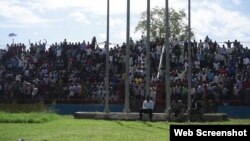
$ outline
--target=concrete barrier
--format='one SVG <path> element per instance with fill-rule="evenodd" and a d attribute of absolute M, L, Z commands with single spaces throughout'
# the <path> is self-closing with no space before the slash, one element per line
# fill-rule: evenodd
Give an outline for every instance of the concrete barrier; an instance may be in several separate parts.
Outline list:
<path fill-rule="evenodd" d="M 139 118 L 139 113 L 131 113 L 113 112 L 109 113 L 97 112 L 77 112 L 74 114 L 74 118 L 79 119 L 97 119 L 114 120 L 138 120 Z M 155 121 L 166 121 L 167 119 L 167 114 L 163 113 L 153 113 L 152 120 Z M 149 119 L 149 115 L 147 114 L 143 114 L 143 121 L 148 121 Z"/>
<path fill-rule="evenodd" d="M 109 113 L 99 112 L 75 112 L 74 114 L 74 118 L 77 119 L 95 119 L 114 120 L 138 120 L 139 118 L 139 113 L 131 113 L 113 112 Z M 224 121 L 229 119 L 225 113 L 207 113 L 203 115 L 203 121 L 209 121 L 207 122 L 218 121 Z M 168 119 L 168 117 L 166 113 L 153 113 L 152 120 L 153 121 L 167 121 Z M 149 121 L 149 115 L 147 114 L 143 114 L 143 121 Z M 188 115 L 186 114 L 184 114 L 184 121 L 187 121 L 188 119 Z"/>

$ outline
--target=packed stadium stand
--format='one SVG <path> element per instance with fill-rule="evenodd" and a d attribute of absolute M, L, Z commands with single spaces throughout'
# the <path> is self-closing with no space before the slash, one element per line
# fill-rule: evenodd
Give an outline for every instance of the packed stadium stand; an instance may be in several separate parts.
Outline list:
<path fill-rule="evenodd" d="M 106 56 L 105 48 L 100 48 L 94 36 L 91 42 L 82 41 L 73 43 L 66 40 L 59 43 L 54 43 L 48 46 L 46 41 L 24 45 L 23 43 L 7 44 L 5 49 L 0 49 L 0 101 L 4 103 L 32 103 L 42 101 L 46 103 L 50 103 L 54 102 L 59 103 L 89 104 L 96 103 L 104 103 L 104 97 L 106 93 L 105 84 L 105 60 Z M 227 41 L 222 45 L 211 39 L 207 36 L 204 40 L 197 42 L 194 39 L 191 44 L 192 52 L 192 88 L 191 92 L 193 101 L 201 100 L 204 107 L 212 108 L 216 105 L 250 105 L 250 52 L 248 48 L 243 46 L 239 41 Z M 182 100 L 183 104 L 187 103 L 187 67 L 188 69 L 187 52 L 188 45 L 187 41 L 181 42 L 176 39 L 172 39 L 170 50 L 170 70 L 171 98 L 173 103 L 178 100 Z M 129 75 L 130 81 L 130 97 L 131 107 L 139 108 L 145 96 L 145 80 L 146 76 L 145 69 L 146 44 L 144 36 L 140 40 L 136 41 L 130 40 L 130 48 L 131 52 L 129 60 L 130 71 Z M 125 66 L 126 46 L 124 42 L 122 45 L 115 45 L 110 48 L 109 59 L 110 66 L 109 69 L 110 88 L 109 92 L 111 104 L 119 104 L 124 103 L 125 87 Z M 165 85 L 164 67 L 159 64 L 165 39 L 157 38 L 151 42 L 150 49 L 151 62 L 150 69 L 151 78 L 150 89 L 150 95 L 158 107 L 159 111 L 163 110 L 161 106 L 165 105 L 166 94 Z M 161 72 L 159 76 L 157 72 Z"/>

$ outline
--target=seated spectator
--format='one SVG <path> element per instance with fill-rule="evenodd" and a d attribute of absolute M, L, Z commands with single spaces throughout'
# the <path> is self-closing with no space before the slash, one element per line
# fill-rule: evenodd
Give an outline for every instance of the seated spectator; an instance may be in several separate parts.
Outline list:
<path fill-rule="evenodd" d="M 185 107 L 182 102 L 182 100 L 179 100 L 175 99 L 174 101 L 173 99 L 172 106 L 172 111 L 174 115 L 175 118 L 182 118 L 179 116 L 183 116 L 183 115 L 185 111 Z"/>
<path fill-rule="evenodd" d="M 203 121 L 203 105 L 202 100 L 199 100 L 195 99 L 193 100 L 192 101 L 192 105 L 191 103 L 192 107 L 191 113 L 193 118 L 197 118 L 194 120 Z"/>
<path fill-rule="evenodd" d="M 140 110 L 140 120 L 142 120 L 142 113 L 148 113 L 149 115 L 150 121 L 152 121 L 152 114 L 154 106 L 154 104 L 152 100 L 151 101 L 149 95 L 148 97 L 147 95 L 146 100 L 144 100 L 142 107 Z"/>

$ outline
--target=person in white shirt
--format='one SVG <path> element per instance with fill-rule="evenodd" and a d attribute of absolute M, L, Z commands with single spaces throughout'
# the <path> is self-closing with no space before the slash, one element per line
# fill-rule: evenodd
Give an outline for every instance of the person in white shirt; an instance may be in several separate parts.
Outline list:
<path fill-rule="evenodd" d="M 154 106 L 154 104 L 152 100 L 151 101 L 149 95 L 148 97 L 147 95 L 146 100 L 144 100 L 142 107 L 140 110 L 140 120 L 142 120 L 142 113 L 148 113 L 149 115 L 150 121 L 152 121 L 152 114 Z"/>
<path fill-rule="evenodd" d="M 250 61 L 248 57 L 244 57 L 246 58 L 243 58 L 243 63 L 245 67 L 243 68 L 247 68 L 247 67 L 250 63 Z"/>
<path fill-rule="evenodd" d="M 38 88 L 34 86 L 33 85 L 33 89 L 31 95 L 32 93 L 32 97 L 33 99 L 35 95 L 36 96 L 38 92 Z"/>

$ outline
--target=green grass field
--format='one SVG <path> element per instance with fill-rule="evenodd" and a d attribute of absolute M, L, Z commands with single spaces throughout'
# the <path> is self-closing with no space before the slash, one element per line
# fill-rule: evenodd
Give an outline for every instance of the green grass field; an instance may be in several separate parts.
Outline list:
<path fill-rule="evenodd" d="M 60 116 L 53 114 L 48 114 L 41 119 L 48 119 L 45 117 L 53 118 L 50 120 L 34 120 L 39 118 L 39 114 L 42 116 L 44 113 L 15 114 L 13 114 L 0 112 L 0 141 L 17 141 L 22 138 L 26 141 L 131 141 L 150 141 L 154 140 L 161 141 L 165 141 L 169 140 L 169 125 L 178 123 L 160 122 L 152 122 L 130 121 L 118 121 L 98 120 L 74 119 L 73 116 Z M 237 119 L 232 119 L 225 122 L 196 123 L 181 123 L 184 124 L 250 124 L 250 119 L 241 120 Z M 4 123 L 4 117 L 12 117 L 12 122 Z M 19 120 L 21 119 L 30 119 L 28 120 Z M 30 120 L 34 122 L 26 122 Z"/>

